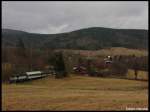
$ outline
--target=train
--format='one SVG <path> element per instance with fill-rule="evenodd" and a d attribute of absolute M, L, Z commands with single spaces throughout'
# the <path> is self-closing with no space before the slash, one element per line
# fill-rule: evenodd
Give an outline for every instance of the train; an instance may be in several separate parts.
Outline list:
<path fill-rule="evenodd" d="M 10 77 L 9 82 L 12 83 L 21 82 L 31 80 L 45 77 L 50 75 L 51 73 L 51 72 L 37 71 L 34 71 L 30 72 L 26 72 L 21 74 L 17 74 Z"/>

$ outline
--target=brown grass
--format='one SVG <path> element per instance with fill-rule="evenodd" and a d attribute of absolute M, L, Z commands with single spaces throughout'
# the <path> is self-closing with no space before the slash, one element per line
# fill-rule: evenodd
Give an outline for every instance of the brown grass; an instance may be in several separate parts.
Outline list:
<path fill-rule="evenodd" d="M 125 56 L 130 55 L 134 55 L 138 57 L 143 56 L 148 56 L 148 50 L 140 49 L 132 49 L 121 47 L 110 47 L 112 48 L 107 48 L 99 50 L 94 51 L 90 50 L 67 50 L 67 49 L 64 51 L 69 51 L 77 53 L 80 53 L 81 55 L 88 56 L 105 56 L 112 55 L 110 56 L 119 55 L 124 55 Z"/>
<path fill-rule="evenodd" d="M 125 110 L 127 106 L 128 107 L 136 107 L 143 108 L 148 107 L 148 82 L 130 80 L 120 79 L 98 78 L 82 76 L 71 76 L 71 77 L 63 79 L 55 79 L 50 77 L 37 80 L 20 84 L 3 84 L 2 87 L 2 110 Z"/>
<path fill-rule="evenodd" d="M 148 72 L 144 71 L 138 71 L 138 76 L 136 77 L 140 80 L 148 80 Z M 127 78 L 131 79 L 135 79 L 134 70 L 130 69 L 128 71 Z"/>

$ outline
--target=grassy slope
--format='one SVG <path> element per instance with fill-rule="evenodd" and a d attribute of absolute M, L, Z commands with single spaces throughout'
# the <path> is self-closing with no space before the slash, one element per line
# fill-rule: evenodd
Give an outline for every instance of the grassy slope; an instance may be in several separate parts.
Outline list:
<path fill-rule="evenodd" d="M 88 50 L 67 50 L 65 51 L 70 51 L 78 53 L 81 53 L 83 55 L 88 56 L 86 55 L 93 56 L 105 56 L 112 55 L 110 56 L 119 55 L 133 55 L 134 54 L 136 56 L 148 56 L 148 50 L 140 49 L 132 49 L 121 47 L 110 47 L 112 48 L 107 48 L 99 50 L 94 51 Z"/>
<path fill-rule="evenodd" d="M 27 82 L 22 84 L 10 84 L 12 85 L 4 84 L 2 86 L 2 109 L 5 110 L 60 110 L 125 110 L 127 106 L 128 107 L 148 107 L 148 82 L 143 81 L 139 81 L 120 79 L 97 78 L 92 77 L 74 76 L 69 77 L 71 78 L 59 79 L 47 78 L 36 80 L 31 82 Z"/>
<path fill-rule="evenodd" d="M 140 79 L 144 80 L 148 80 L 148 72 L 144 71 L 138 71 L 138 75 L 137 78 Z M 127 78 L 132 79 L 134 79 L 135 78 L 134 71 L 131 69 L 128 70 Z"/>
<path fill-rule="evenodd" d="M 131 49 L 120 47 L 113 47 L 109 49 L 103 49 L 99 51 L 100 54 L 111 55 L 133 55 L 133 54 L 137 56 L 147 56 L 148 55 L 148 51 L 144 50 L 136 49 Z"/>

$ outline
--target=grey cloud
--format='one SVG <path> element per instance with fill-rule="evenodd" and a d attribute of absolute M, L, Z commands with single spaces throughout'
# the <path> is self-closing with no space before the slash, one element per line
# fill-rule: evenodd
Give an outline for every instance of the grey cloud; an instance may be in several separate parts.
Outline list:
<path fill-rule="evenodd" d="M 70 31 L 82 28 L 91 27 L 95 27 L 93 26 L 100 27 L 120 28 L 141 29 L 148 29 L 148 2 L 133 2 L 127 1 L 129 2 L 103 2 L 105 1 L 99 2 L 59 2 L 61 1 L 53 2 L 45 2 L 40 1 L 34 2 L 17 2 L 19 1 L 13 2 L 10 1 L 6 2 L 2 2 L 2 27 L 4 28 L 8 28 L 22 30 L 30 32 L 47 33 L 58 33 Z"/>

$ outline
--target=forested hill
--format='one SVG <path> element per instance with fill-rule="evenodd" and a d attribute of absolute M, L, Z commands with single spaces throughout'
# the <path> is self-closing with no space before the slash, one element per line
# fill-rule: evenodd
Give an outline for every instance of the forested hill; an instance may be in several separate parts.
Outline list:
<path fill-rule="evenodd" d="M 18 43 L 18 42 L 22 41 L 23 42 L 25 47 L 30 48 L 28 47 L 39 48 L 46 48 L 65 49 L 80 49 L 85 50 L 83 49 L 90 50 L 95 50 L 103 48 L 112 47 L 123 47 L 130 48 L 147 49 L 148 47 L 148 30 L 127 29 L 115 29 L 99 27 L 94 27 L 90 28 L 82 29 L 70 32 L 57 34 L 38 34 L 25 32 L 16 30 L 6 29 L 2 29 L 2 47 L 20 47 Z"/>

